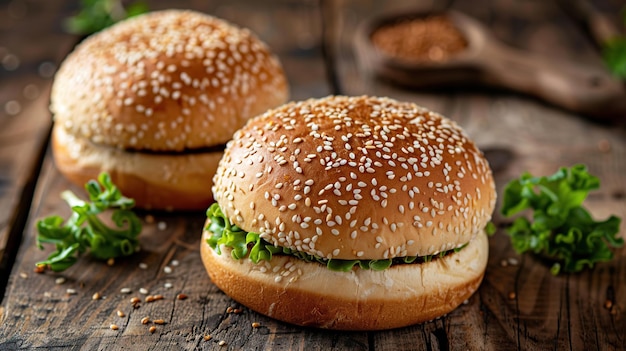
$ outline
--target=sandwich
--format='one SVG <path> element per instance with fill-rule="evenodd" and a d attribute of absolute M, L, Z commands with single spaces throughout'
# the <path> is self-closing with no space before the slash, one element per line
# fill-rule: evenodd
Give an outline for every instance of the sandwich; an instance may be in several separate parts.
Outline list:
<path fill-rule="evenodd" d="M 491 218 L 496 199 L 493 176 L 485 156 L 454 121 L 416 105 L 387 98 L 330 96 L 325 98 L 288 103 L 249 120 L 228 144 L 213 181 L 213 195 L 216 202 L 209 207 L 201 247 L 202 260 L 213 283 L 236 301 L 264 315 L 296 325 L 343 330 L 376 330 L 396 328 L 431 320 L 453 311 L 476 291 L 483 279 L 488 257 L 488 241 L 484 230 Z"/>
<path fill-rule="evenodd" d="M 65 59 L 55 77 L 51 95 L 51 108 L 54 118 L 52 149 L 56 166 L 70 180 L 80 185 L 106 171 L 123 194 L 134 199 L 138 207 L 173 210 L 204 210 L 213 201 L 211 192 L 205 187 L 215 172 L 226 142 L 250 118 L 287 101 L 288 86 L 281 64 L 268 47 L 251 32 L 214 17 L 193 11 L 167 10 L 140 15 L 118 23 L 86 39 Z"/>

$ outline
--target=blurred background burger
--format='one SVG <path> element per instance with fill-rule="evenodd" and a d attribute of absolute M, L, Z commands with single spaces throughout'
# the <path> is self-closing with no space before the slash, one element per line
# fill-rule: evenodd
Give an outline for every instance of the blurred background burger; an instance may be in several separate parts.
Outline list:
<path fill-rule="evenodd" d="M 51 109 L 55 120 L 52 143 L 55 162 L 61 173 L 79 186 L 104 171 L 108 172 L 123 194 L 135 199 L 138 207 L 160 209 L 205 209 L 212 201 L 210 180 L 214 174 L 225 144 L 248 119 L 286 101 L 288 97 L 288 85 L 280 63 L 267 46 L 248 30 L 240 28 L 219 19 L 193 11 L 167 10 L 142 15 L 125 20 L 86 39 L 65 60 L 56 75 L 51 95 Z"/>

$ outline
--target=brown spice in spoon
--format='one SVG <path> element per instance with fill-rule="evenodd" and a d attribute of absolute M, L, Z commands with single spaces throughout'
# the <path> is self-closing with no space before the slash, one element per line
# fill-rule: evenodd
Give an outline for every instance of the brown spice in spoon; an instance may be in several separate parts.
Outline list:
<path fill-rule="evenodd" d="M 467 47 L 467 42 L 460 32 L 446 16 L 437 15 L 428 17 L 405 20 L 380 27 L 373 32 L 371 39 L 377 49 L 390 56 L 401 59 L 415 61 L 429 61 L 433 62 L 444 61 L 461 52 Z"/>

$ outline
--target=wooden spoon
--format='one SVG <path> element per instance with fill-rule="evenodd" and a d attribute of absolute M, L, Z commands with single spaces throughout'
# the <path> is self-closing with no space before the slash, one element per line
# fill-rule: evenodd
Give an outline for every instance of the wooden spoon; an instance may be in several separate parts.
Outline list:
<path fill-rule="evenodd" d="M 393 57 L 377 49 L 371 41 L 372 34 L 377 28 L 404 20 L 422 18 L 439 14 L 427 13 L 406 14 L 367 21 L 357 31 L 355 42 L 358 59 L 365 70 L 388 80 L 408 87 L 421 88 L 467 85 L 481 85 L 501 87 L 531 95 L 553 104 L 575 112 L 602 119 L 618 119 L 626 116 L 626 90 L 623 82 L 613 77 L 605 70 L 568 61 L 535 55 L 531 53 L 515 49 L 498 42 L 481 23 L 463 14 L 452 11 L 447 11 L 438 15 L 446 15 L 467 41 L 468 45 L 463 51 L 443 61 L 410 60 Z"/>

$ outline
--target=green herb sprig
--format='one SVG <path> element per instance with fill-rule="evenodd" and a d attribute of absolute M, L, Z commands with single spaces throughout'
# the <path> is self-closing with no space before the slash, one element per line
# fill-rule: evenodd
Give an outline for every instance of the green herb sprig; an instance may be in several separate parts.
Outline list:
<path fill-rule="evenodd" d="M 514 249 L 519 253 L 532 252 L 553 261 L 551 272 L 555 275 L 562 271 L 569 273 L 582 271 L 585 267 L 592 268 L 595 263 L 612 260 L 613 254 L 610 247 L 621 247 L 624 243 L 624 239 L 616 237 L 620 226 L 620 218 L 611 215 L 606 221 L 596 221 L 582 205 L 589 192 L 600 187 L 600 183 L 598 178 L 589 174 L 585 165 L 576 165 L 570 168 L 561 168 L 555 174 L 545 177 L 534 177 L 528 173 L 523 174 L 520 179 L 511 181 L 504 189 L 503 204 L 501 211 L 503 215 L 508 217 L 527 209 L 532 209 L 532 222 L 525 217 L 517 217 L 507 232 L 511 238 Z"/>
<path fill-rule="evenodd" d="M 90 180 L 85 186 L 91 202 L 87 202 L 80 199 L 72 192 L 68 190 L 63 192 L 61 196 L 69 205 L 73 212 L 67 221 L 56 215 L 45 218 L 37 222 L 36 226 L 38 233 L 36 240 L 39 248 L 44 249 L 42 243 L 55 244 L 56 250 L 45 260 L 37 263 L 38 266 L 43 265 L 54 271 L 63 271 L 76 263 L 79 255 L 89 250 L 92 257 L 104 260 L 117 257 L 130 255 L 137 251 L 139 246 L 138 236 L 142 228 L 141 220 L 130 210 L 134 205 L 134 200 L 123 196 L 119 190 L 112 182 L 110 176 L 106 173 L 101 173 L 98 178 L 98 182 Z M 112 211 L 111 219 L 117 228 L 109 228 L 98 216 L 105 211 Z"/>
<path fill-rule="evenodd" d="M 622 79 L 626 79 L 626 36 L 619 35 L 609 39 L 602 44 L 602 53 L 603 59 L 608 69 L 617 77 Z M 622 20 L 625 27 L 626 27 L 626 11 L 624 11 Z"/>
<path fill-rule="evenodd" d="M 605 62 L 607 66 L 614 75 L 619 78 L 626 79 L 626 37 L 619 37 L 613 39 L 606 43 L 606 45 L 603 50 L 603 57 Z"/>
<path fill-rule="evenodd" d="M 81 0 L 81 9 L 79 13 L 71 17 L 67 18 L 64 24 L 66 30 L 72 34 L 87 35 L 97 32 L 112 25 L 113 24 L 127 18 L 135 16 L 144 13 L 148 11 L 148 7 L 144 2 L 138 1 L 130 4 L 126 7 L 124 7 L 121 0 Z"/>

